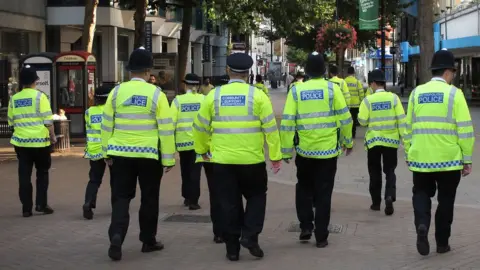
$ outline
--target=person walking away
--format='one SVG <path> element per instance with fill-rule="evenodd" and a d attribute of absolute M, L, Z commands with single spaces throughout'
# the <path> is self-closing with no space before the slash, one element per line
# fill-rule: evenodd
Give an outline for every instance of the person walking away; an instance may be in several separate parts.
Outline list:
<path fill-rule="evenodd" d="M 293 156 L 294 146 L 293 141 L 294 133 L 298 130 L 299 144 L 295 147 L 296 155 L 295 164 L 297 168 L 296 201 L 296 209 L 298 218 L 300 222 L 301 233 L 299 237 L 301 241 L 308 241 L 312 236 L 313 229 L 315 228 L 316 247 L 321 248 L 328 246 L 328 226 L 330 221 L 331 205 L 331 199 L 337 167 L 337 158 L 342 152 L 342 148 L 345 148 L 347 156 L 351 153 L 353 145 L 351 133 L 352 119 L 342 92 L 337 85 L 324 79 L 325 63 L 322 55 L 315 52 L 308 56 L 306 66 L 306 72 L 311 79 L 306 82 L 293 86 L 287 98 L 283 113 L 280 129 L 283 159 L 288 163 Z M 341 132 L 336 132 L 339 127 Z M 315 213 L 312 211 L 315 206 Z"/>
<path fill-rule="evenodd" d="M 214 87 L 210 82 L 210 77 L 209 79 L 208 77 L 204 79 L 203 84 L 200 89 L 200 93 L 204 95 L 208 95 L 208 94 Z"/>
<path fill-rule="evenodd" d="M 127 67 L 132 79 L 115 87 L 108 97 L 104 107 L 101 136 L 103 153 L 107 163 L 112 166 L 113 186 L 113 203 L 111 223 L 109 229 L 110 247 L 107 255 L 113 260 L 122 260 L 122 245 L 128 229 L 129 221 L 129 208 L 130 202 L 135 196 L 136 191 L 137 179 L 141 190 L 141 204 L 139 212 L 140 234 L 139 240 L 143 243 L 141 252 L 151 252 L 163 249 L 164 245 L 156 239 L 159 209 L 159 190 L 164 166 L 167 173 L 175 164 L 175 154 L 174 131 L 169 105 L 165 94 L 157 87 L 146 82 L 149 77 L 153 64 L 152 54 L 141 47 L 131 53 Z"/>
<path fill-rule="evenodd" d="M 370 78 L 371 76 L 372 71 L 369 71 L 368 74 L 367 80 L 368 86 L 367 90 L 365 92 L 365 97 L 366 97 L 373 94 L 374 92 L 374 91 L 371 87 L 372 82 Z"/>
<path fill-rule="evenodd" d="M 367 151 L 368 165 L 368 169 L 370 177 L 369 191 L 371 196 L 372 202 L 370 209 L 374 211 L 380 211 L 381 203 L 382 177 L 382 159 L 383 161 L 383 171 L 386 176 L 386 180 L 384 197 L 386 206 L 384 212 L 389 216 L 393 214 L 394 210 L 393 203 L 396 199 L 396 178 L 395 171 L 398 162 L 397 151 L 401 137 L 404 133 L 405 127 L 405 114 L 402 103 L 397 95 L 393 93 L 385 91 L 386 81 L 383 71 L 379 70 L 374 70 L 369 75 L 368 81 L 371 81 L 369 87 L 375 91 L 373 95 L 367 96 L 362 102 L 360 106 L 358 119 L 360 124 L 368 127 L 365 137 L 365 147 Z"/>
<path fill-rule="evenodd" d="M 262 91 L 269 97 L 269 92 L 268 88 L 264 85 L 264 82 L 262 76 L 263 75 L 257 74 L 255 79 L 256 83 L 253 85 L 257 88 Z"/>
<path fill-rule="evenodd" d="M 330 66 L 329 69 L 329 80 L 339 86 L 344 96 L 347 106 L 350 104 L 350 94 L 349 89 L 346 82 L 342 79 L 338 77 L 338 68 L 335 66 Z"/>
<path fill-rule="evenodd" d="M 305 77 L 305 73 L 301 71 L 298 71 L 296 75 L 295 80 L 291 83 L 290 83 L 288 87 L 287 92 L 288 93 L 293 86 L 303 82 Z"/>
<path fill-rule="evenodd" d="M 182 183 L 181 191 L 185 206 L 189 207 L 189 210 L 197 210 L 201 208 L 198 203 L 200 195 L 200 183 L 202 163 L 196 163 L 196 155 L 194 150 L 194 146 L 192 130 L 193 121 L 196 116 L 205 97 L 204 95 L 197 93 L 200 83 L 200 78 L 195 74 L 186 74 L 184 81 L 186 88 L 186 94 L 176 96 L 171 105 L 172 118 L 175 130 L 175 135 L 176 149 L 179 153 L 180 157 L 180 164 Z"/>
<path fill-rule="evenodd" d="M 254 81 L 254 77 L 255 79 L 253 72 L 253 70 L 250 74 L 249 79 L 251 85 L 253 85 Z"/>
<path fill-rule="evenodd" d="M 193 124 L 195 153 L 202 155 L 204 159 L 209 160 L 208 154 L 211 150 L 211 161 L 213 162 L 214 180 L 218 185 L 225 226 L 223 235 L 227 251 L 227 258 L 232 261 L 237 261 L 239 257 L 240 245 L 248 249 L 253 256 L 261 258 L 265 255 L 258 243 L 258 238 L 263 228 L 265 216 L 267 183 L 268 179 L 264 151 L 264 140 L 266 139 L 269 156 L 275 174 L 280 169 L 281 163 L 280 140 L 272 105 L 269 98 L 264 93 L 253 86 L 246 83 L 248 72 L 253 64 L 253 60 L 249 55 L 242 53 L 236 53 L 227 57 L 227 63 L 230 80 L 228 84 L 214 90 L 214 93 L 208 95 L 202 105 L 199 113 Z M 247 202 L 245 211 L 243 211 L 242 195 Z"/>
<path fill-rule="evenodd" d="M 435 53 L 432 59 L 431 69 L 433 78 L 430 82 L 417 86 L 410 95 L 406 120 L 407 126 L 404 138 L 404 143 L 407 163 L 409 168 L 413 173 L 413 204 L 417 237 L 417 250 L 420 254 L 425 256 L 429 254 L 430 248 L 428 238 L 431 216 L 431 199 L 438 189 L 438 205 L 435 216 L 435 238 L 437 246 L 437 253 L 445 253 L 450 251 L 449 239 L 451 234 L 456 193 L 461 177 L 469 175 L 472 169 L 472 156 L 475 140 L 473 127 L 469 110 L 463 92 L 451 84 L 455 76 L 456 69 L 454 56 L 450 51 L 440 50 Z"/>
<path fill-rule="evenodd" d="M 101 128 L 104 105 L 111 90 L 112 89 L 104 84 L 95 90 L 95 105 L 86 110 L 85 115 L 86 131 L 87 137 L 84 157 L 88 159 L 90 164 L 89 179 L 85 193 L 85 200 L 83 206 L 83 217 L 88 220 L 93 219 L 93 209 L 96 209 L 97 194 L 103 178 L 107 164 L 103 158 L 101 135 Z M 111 173 L 111 166 L 109 166 L 110 178 L 110 187 L 112 192 L 113 180 Z M 111 191 L 111 204 L 113 207 L 113 196 Z"/>
<path fill-rule="evenodd" d="M 363 86 L 361 82 L 355 78 L 355 71 L 354 67 L 348 67 L 348 75 L 346 79 L 345 77 L 345 81 L 349 89 L 350 95 L 350 103 L 349 105 L 352 118 L 354 122 L 352 128 L 352 135 L 354 139 L 356 136 L 356 127 L 358 124 L 358 119 L 359 107 L 364 97 L 364 91 Z"/>
<path fill-rule="evenodd" d="M 20 85 L 23 85 L 23 89 L 12 96 L 9 103 L 8 110 L 8 125 L 13 127 L 13 133 L 10 142 L 14 147 L 18 161 L 19 195 L 22 206 L 23 217 L 31 217 L 33 205 L 31 176 L 34 164 L 36 169 L 36 194 L 35 211 L 45 214 L 51 214 L 55 211 L 48 204 L 49 170 L 51 166 L 51 145 L 56 144 L 56 138 L 53 126 L 53 116 L 48 98 L 43 92 L 36 90 L 36 83 L 39 79 L 36 70 L 28 64 L 21 69 L 19 76 Z"/>

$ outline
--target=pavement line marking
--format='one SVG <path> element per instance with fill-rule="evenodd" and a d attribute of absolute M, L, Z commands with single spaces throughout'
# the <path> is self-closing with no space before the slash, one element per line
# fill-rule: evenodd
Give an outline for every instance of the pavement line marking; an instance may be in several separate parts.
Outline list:
<path fill-rule="evenodd" d="M 269 176 L 269 182 L 270 182 L 291 186 L 293 186 L 297 183 L 292 181 L 277 179 L 279 178 Z M 334 188 L 334 193 L 350 195 L 355 195 L 365 197 L 370 197 L 370 195 L 365 193 L 352 191 L 335 190 Z M 455 207 L 468 208 L 479 210 L 480 210 L 480 205 L 462 204 L 455 203 Z M 398 201 L 407 202 L 411 202 L 412 199 L 403 197 L 399 198 L 397 196 L 396 200 Z M 432 204 L 434 205 L 438 205 L 438 203 L 436 200 L 432 200 Z"/>

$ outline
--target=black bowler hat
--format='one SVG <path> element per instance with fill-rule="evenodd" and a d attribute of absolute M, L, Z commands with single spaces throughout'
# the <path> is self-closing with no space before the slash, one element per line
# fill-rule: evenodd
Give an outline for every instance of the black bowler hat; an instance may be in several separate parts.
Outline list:
<path fill-rule="evenodd" d="M 385 75 L 383 71 L 379 69 L 375 69 L 369 73 L 368 78 L 369 83 L 376 82 L 386 82 L 386 80 Z"/>
<path fill-rule="evenodd" d="M 107 98 L 110 93 L 112 89 L 112 85 L 110 84 L 104 84 L 96 88 L 94 96 L 96 97 L 94 98 Z"/>
<path fill-rule="evenodd" d="M 318 53 L 319 52 L 314 52 L 310 54 L 309 54 L 308 58 L 307 58 L 305 70 L 307 75 L 310 77 L 315 78 L 322 77 L 325 73 L 325 63 L 323 55 Z"/>
<path fill-rule="evenodd" d="M 433 56 L 431 66 L 431 70 L 448 69 L 452 69 L 456 70 L 455 62 L 455 58 L 452 52 L 449 51 L 445 49 L 436 52 Z"/>
<path fill-rule="evenodd" d="M 197 75 L 193 73 L 188 73 L 190 74 L 186 74 L 185 79 L 182 81 L 186 84 L 191 85 L 197 85 L 201 83 L 200 81 L 200 77 Z"/>
<path fill-rule="evenodd" d="M 25 65 L 21 70 L 19 76 L 19 78 L 20 84 L 25 86 L 30 85 L 36 82 L 39 78 L 37 74 L 36 69 L 32 67 L 29 65 Z"/>
<path fill-rule="evenodd" d="M 128 63 L 126 67 L 127 70 L 135 72 L 136 71 L 143 71 L 147 69 L 151 69 L 153 66 L 153 59 L 152 54 L 143 47 L 139 47 L 139 48 L 133 51 L 130 55 Z"/>
<path fill-rule="evenodd" d="M 229 67 L 230 71 L 237 73 L 244 73 L 248 72 L 253 65 L 253 61 L 251 57 L 247 54 L 243 53 L 236 53 L 229 55 L 227 58 L 227 66 Z"/>

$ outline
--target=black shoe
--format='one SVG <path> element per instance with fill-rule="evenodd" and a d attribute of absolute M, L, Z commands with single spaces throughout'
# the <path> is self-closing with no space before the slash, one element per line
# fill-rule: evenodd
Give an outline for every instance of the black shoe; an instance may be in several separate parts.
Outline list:
<path fill-rule="evenodd" d="M 146 253 L 163 250 L 164 248 L 164 244 L 159 241 L 152 244 L 148 244 L 144 243 L 142 246 L 141 252 Z"/>
<path fill-rule="evenodd" d="M 226 257 L 229 261 L 238 261 L 239 259 L 239 254 L 228 254 L 227 252 Z"/>
<path fill-rule="evenodd" d="M 88 204 L 84 204 L 82 208 L 83 208 L 83 217 L 88 220 L 92 220 L 93 218 L 94 212 L 93 214 L 92 207 Z"/>
<path fill-rule="evenodd" d="M 264 257 L 264 253 L 263 251 L 258 244 L 259 243 L 254 243 L 248 240 L 244 239 L 243 239 L 239 241 L 241 242 L 240 243 L 244 248 L 248 249 L 251 255 L 258 258 L 262 258 Z"/>
<path fill-rule="evenodd" d="M 374 211 L 380 211 L 380 205 L 374 204 L 373 203 L 370 207 L 371 210 Z"/>
<path fill-rule="evenodd" d="M 196 204 L 190 204 L 189 206 L 189 210 L 197 210 L 201 209 L 201 207 L 198 203 Z"/>
<path fill-rule="evenodd" d="M 23 212 L 23 217 L 31 217 L 32 216 L 32 212 L 30 211 L 25 211 L 27 212 Z"/>
<path fill-rule="evenodd" d="M 222 237 L 218 236 L 214 236 L 213 241 L 218 244 L 224 243 L 224 241 Z"/>
<path fill-rule="evenodd" d="M 184 199 L 184 203 L 183 201 L 184 206 L 189 206 L 190 204 L 189 200 L 188 199 Z"/>
<path fill-rule="evenodd" d="M 50 206 L 46 205 L 45 207 L 36 206 L 35 211 L 40 212 L 47 215 L 49 214 L 53 214 L 54 212 L 54 211 Z"/>
<path fill-rule="evenodd" d="M 386 206 L 384 211 L 385 213 L 385 215 L 389 216 L 393 214 L 394 213 L 393 200 L 391 197 L 388 197 L 385 201 Z"/>
<path fill-rule="evenodd" d="M 316 243 L 316 247 L 319 248 L 326 248 L 324 247 L 328 246 L 328 240 L 324 240 L 322 241 L 317 241 Z"/>
<path fill-rule="evenodd" d="M 442 254 L 447 253 L 451 251 L 451 249 L 450 245 L 445 245 L 447 246 L 437 246 L 437 253 Z"/>
<path fill-rule="evenodd" d="M 309 241 L 311 239 L 312 235 L 312 230 L 302 230 L 300 234 L 299 239 L 301 241 Z"/>
<path fill-rule="evenodd" d="M 114 261 L 118 261 L 122 259 L 122 249 L 121 247 L 122 243 L 121 236 L 117 234 L 112 237 L 110 246 L 108 252 L 108 256 Z"/>
<path fill-rule="evenodd" d="M 418 226 L 417 233 L 417 242 L 416 244 L 418 253 L 423 256 L 427 256 L 429 254 L 430 250 L 430 248 L 428 238 L 428 231 L 426 226 L 422 224 Z"/>

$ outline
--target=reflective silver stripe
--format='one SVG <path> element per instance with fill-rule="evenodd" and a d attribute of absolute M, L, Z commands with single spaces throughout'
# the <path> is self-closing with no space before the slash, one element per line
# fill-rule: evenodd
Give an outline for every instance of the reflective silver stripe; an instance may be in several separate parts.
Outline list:
<path fill-rule="evenodd" d="M 174 131 L 173 130 L 169 130 L 163 131 L 162 130 L 157 133 L 161 136 L 167 136 L 174 135 Z"/>
<path fill-rule="evenodd" d="M 87 142 L 101 142 L 101 138 L 87 138 Z"/>
<path fill-rule="evenodd" d="M 134 125 L 128 124 L 121 124 L 115 123 L 114 128 L 114 129 L 123 130 L 136 130 L 141 131 L 152 130 L 156 130 L 157 128 L 157 126 L 156 125 L 148 124 L 140 124 Z"/>
<path fill-rule="evenodd" d="M 112 99 L 111 104 L 112 102 L 112 108 L 115 115 L 117 109 L 116 106 L 116 102 L 118 93 L 120 86 L 121 85 L 117 85 L 113 90 Z"/>
<path fill-rule="evenodd" d="M 101 130 L 87 130 L 86 133 L 89 134 L 101 134 Z M 107 129 L 109 128 L 103 125 L 100 127 L 105 130 L 106 129 Z"/>
<path fill-rule="evenodd" d="M 473 138 L 475 137 L 474 132 L 470 132 L 466 133 L 460 133 L 458 134 L 458 138 L 462 139 Z"/>
<path fill-rule="evenodd" d="M 449 123 L 453 124 L 456 122 L 452 119 L 447 117 L 435 116 L 420 116 L 418 117 L 414 117 L 413 121 L 414 123 L 425 122 L 430 122 L 445 123 Z"/>
<path fill-rule="evenodd" d="M 267 123 L 274 119 L 275 117 L 275 116 L 273 113 L 261 120 L 262 123 Z"/>
<path fill-rule="evenodd" d="M 16 127 L 26 127 L 31 126 L 44 125 L 44 122 L 42 121 L 34 121 L 30 122 L 16 123 L 15 122 L 13 126 Z"/>
<path fill-rule="evenodd" d="M 398 102 L 397 98 L 394 94 L 393 96 L 394 100 L 393 99 L 393 104 L 394 108 L 397 106 Z"/>
<path fill-rule="evenodd" d="M 372 130 L 390 130 L 395 129 L 398 127 L 395 125 L 384 125 L 380 126 L 370 126 L 369 129 Z"/>
<path fill-rule="evenodd" d="M 342 125 L 346 125 L 352 122 L 352 118 L 350 118 L 346 120 L 340 120 L 340 124 Z"/>
<path fill-rule="evenodd" d="M 181 131 L 179 132 L 184 131 L 192 131 L 192 127 L 191 126 L 189 127 L 180 127 L 175 130 L 177 131 Z"/>
<path fill-rule="evenodd" d="M 115 118 L 127 119 L 132 120 L 148 120 L 152 119 L 152 116 L 147 114 L 143 114 L 127 113 L 117 113 L 119 114 L 115 114 Z"/>
<path fill-rule="evenodd" d="M 348 107 L 346 107 L 344 108 L 339 110 L 335 110 L 334 113 L 336 115 L 340 115 L 348 112 L 349 111 Z"/>
<path fill-rule="evenodd" d="M 457 89 L 455 86 L 452 86 L 450 90 L 448 102 L 448 109 L 447 118 L 451 121 L 453 121 L 453 112 L 454 100 Z"/>
<path fill-rule="evenodd" d="M 296 119 L 305 119 L 312 118 L 323 117 L 327 117 L 332 116 L 335 114 L 331 111 L 327 112 L 315 112 L 302 114 L 298 114 L 296 117 Z M 296 120 L 295 119 L 291 119 L 294 120 Z"/>
<path fill-rule="evenodd" d="M 173 123 L 173 122 L 172 118 L 165 118 L 163 119 L 157 119 L 157 124 L 159 125 L 164 124 L 168 124 Z"/>
<path fill-rule="evenodd" d="M 403 138 L 406 139 L 411 139 L 412 138 L 412 134 L 406 134 L 408 135 L 403 135 Z"/>
<path fill-rule="evenodd" d="M 454 130 L 450 130 L 431 128 L 423 128 L 421 129 L 414 129 L 413 132 L 414 136 L 415 134 L 430 135 L 435 134 L 452 135 L 457 135 L 457 132 Z"/>
<path fill-rule="evenodd" d="M 215 116 L 219 116 L 220 100 L 220 92 L 221 88 L 220 86 L 215 89 L 214 98 L 214 106 Z"/>
<path fill-rule="evenodd" d="M 53 120 L 45 120 L 42 122 L 46 125 L 52 125 L 53 124 Z"/>
<path fill-rule="evenodd" d="M 155 88 L 154 94 L 152 98 L 151 112 L 153 116 L 155 116 L 157 111 L 158 101 L 161 91 L 162 90 L 158 87 Z"/>
<path fill-rule="evenodd" d="M 173 159 L 174 158 L 174 154 L 161 154 L 161 158 L 164 159 Z"/>
<path fill-rule="evenodd" d="M 263 132 L 266 133 L 273 132 L 277 130 L 277 126 L 275 124 L 274 126 L 267 128 L 262 128 Z"/>
<path fill-rule="evenodd" d="M 44 113 L 36 113 L 22 114 L 14 115 L 12 119 L 15 120 L 27 118 L 41 117 L 39 118 L 51 116 L 53 114 L 50 112 L 46 112 Z"/>
<path fill-rule="evenodd" d="M 283 114 L 282 116 L 282 120 L 296 120 L 296 117 L 293 115 L 289 115 Z"/>
<path fill-rule="evenodd" d="M 358 117 L 358 122 L 364 125 L 367 125 L 368 124 L 368 120 L 363 119 L 359 118 Z"/>
<path fill-rule="evenodd" d="M 198 113 L 197 119 L 203 124 L 208 126 L 210 125 L 210 121 L 206 119 L 199 114 Z"/>
<path fill-rule="evenodd" d="M 108 127 L 103 124 L 101 125 L 101 129 L 108 132 L 112 132 L 114 130 L 110 127 Z"/>
<path fill-rule="evenodd" d="M 255 88 L 254 86 L 250 86 L 247 98 L 247 105 L 248 115 L 253 116 L 253 110 L 254 104 L 253 106 L 254 100 L 254 94 Z"/>
<path fill-rule="evenodd" d="M 395 117 L 397 117 L 397 120 L 401 120 L 407 117 L 406 116 L 405 114 L 402 114 Z"/>
<path fill-rule="evenodd" d="M 177 109 L 179 109 L 180 106 L 178 101 L 176 97 L 173 101 Z"/>
<path fill-rule="evenodd" d="M 111 122 L 113 121 L 113 117 L 109 115 L 108 115 L 105 113 L 103 113 L 103 119 L 104 119 Z"/>
<path fill-rule="evenodd" d="M 370 110 L 370 104 L 367 98 L 366 97 L 363 101 L 368 109 Z"/>
<path fill-rule="evenodd" d="M 193 128 L 201 132 L 208 133 L 206 134 L 210 134 L 210 131 L 209 131 L 204 128 L 199 126 L 194 123 L 193 126 Z"/>
<path fill-rule="evenodd" d="M 398 127 L 401 128 L 406 128 L 407 127 L 406 123 L 401 123 L 403 124 L 399 124 Z"/>
<path fill-rule="evenodd" d="M 259 121 L 259 117 L 251 115 L 247 115 L 249 116 L 215 116 L 213 117 L 213 121 L 221 122 L 236 121 Z"/>
<path fill-rule="evenodd" d="M 38 91 L 35 102 L 36 102 L 36 111 L 39 116 L 41 112 L 40 108 L 40 104 L 42 93 L 43 92 Z"/>
<path fill-rule="evenodd" d="M 194 118 L 179 118 L 181 119 L 177 119 L 177 123 L 190 123 L 194 121 Z"/>
<path fill-rule="evenodd" d="M 472 156 L 465 156 L 464 154 L 463 159 L 463 161 L 472 161 Z"/>
<path fill-rule="evenodd" d="M 370 123 L 386 121 L 392 121 L 396 120 L 396 117 L 394 116 L 387 116 L 383 117 L 374 117 L 369 119 L 369 121 Z"/>
<path fill-rule="evenodd" d="M 262 129 L 259 127 L 253 127 L 251 128 L 215 128 L 213 131 L 213 133 L 224 134 L 231 134 L 250 133 L 258 133 L 262 132 Z"/>
<path fill-rule="evenodd" d="M 329 81 L 328 84 L 329 103 L 329 108 L 331 112 L 333 110 L 333 106 L 334 92 L 333 83 Z"/>
<path fill-rule="evenodd" d="M 294 101 L 298 102 L 298 98 L 296 86 L 294 85 L 291 90 Z"/>
<path fill-rule="evenodd" d="M 472 121 L 459 121 L 456 123 L 457 127 L 468 127 L 472 126 Z"/>
<path fill-rule="evenodd" d="M 293 153 L 293 148 L 281 148 L 281 152 L 284 153 Z"/>
<path fill-rule="evenodd" d="M 296 129 L 296 127 L 292 126 L 280 126 L 280 130 L 285 131 L 295 131 Z"/>
<path fill-rule="evenodd" d="M 412 125 L 415 122 L 415 120 L 414 122 L 416 116 L 415 115 L 414 104 L 415 106 L 415 92 L 416 88 L 412 90 L 411 95 L 410 101 L 412 108 Z M 407 109 L 408 111 L 408 108 Z"/>
<path fill-rule="evenodd" d="M 314 129 L 331 128 L 335 128 L 337 127 L 337 123 L 336 122 L 332 122 L 330 123 L 324 123 L 316 124 L 298 125 L 297 128 L 299 130 L 310 130 Z"/>
<path fill-rule="evenodd" d="M 14 119 L 9 117 L 7 117 L 7 118 L 9 122 L 13 122 Z"/>

